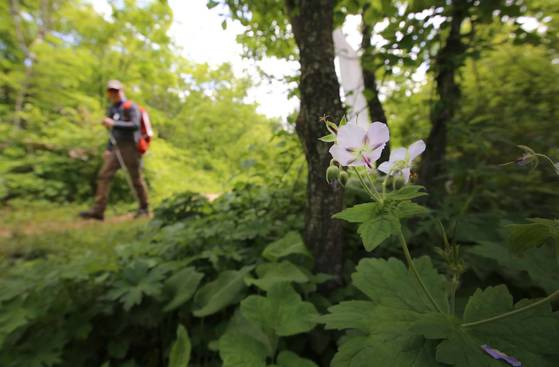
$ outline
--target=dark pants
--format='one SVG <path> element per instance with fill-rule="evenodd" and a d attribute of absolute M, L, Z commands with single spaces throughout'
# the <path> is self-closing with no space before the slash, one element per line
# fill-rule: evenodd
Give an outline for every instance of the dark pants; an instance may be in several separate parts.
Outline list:
<path fill-rule="evenodd" d="M 140 208 L 147 209 L 148 205 L 148 199 L 146 187 L 141 171 L 141 155 L 137 150 L 135 142 L 118 142 L 118 148 L 128 172 L 125 173 L 130 176 L 137 197 L 139 201 Z M 116 148 L 113 149 L 108 157 L 106 157 L 98 175 L 97 186 L 93 211 L 97 213 L 102 214 L 106 208 L 109 194 L 111 181 L 117 170 L 121 168 L 116 152 Z"/>

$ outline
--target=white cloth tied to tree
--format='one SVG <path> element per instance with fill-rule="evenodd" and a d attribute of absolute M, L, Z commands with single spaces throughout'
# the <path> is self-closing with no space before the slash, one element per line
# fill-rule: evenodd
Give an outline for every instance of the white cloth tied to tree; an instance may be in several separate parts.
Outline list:
<path fill-rule="evenodd" d="M 358 54 L 347 41 L 342 29 L 338 28 L 333 33 L 333 37 L 335 52 L 337 57 L 342 88 L 344 95 L 344 101 L 348 108 L 348 120 L 356 123 L 366 129 L 370 123 L 369 113 L 366 99 L 364 95 L 364 82 L 362 70 L 360 62 L 360 58 Z"/>

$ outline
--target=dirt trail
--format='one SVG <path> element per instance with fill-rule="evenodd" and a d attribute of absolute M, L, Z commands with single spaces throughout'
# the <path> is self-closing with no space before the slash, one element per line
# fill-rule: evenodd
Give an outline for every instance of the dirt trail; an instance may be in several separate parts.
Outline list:
<path fill-rule="evenodd" d="M 134 219 L 134 213 L 129 213 L 125 214 L 120 214 L 112 216 L 107 216 L 104 221 L 90 220 L 85 220 L 78 217 L 72 218 L 65 217 L 58 220 L 49 220 L 32 223 L 32 222 L 19 224 L 14 228 L 7 228 L 3 227 L 0 221 L 0 238 L 11 238 L 15 236 L 31 236 L 46 233 L 51 233 L 64 232 L 70 230 L 76 230 L 84 228 L 89 228 L 97 226 L 107 226 L 128 221 L 136 220 L 147 220 L 147 218 L 138 219 Z M 210 201 L 217 199 L 222 194 L 218 193 L 204 193 L 203 195 Z"/>
<path fill-rule="evenodd" d="M 144 220 L 142 219 L 133 219 L 133 213 L 128 213 L 126 214 L 106 217 L 104 221 L 90 220 L 86 220 L 76 217 L 74 221 L 67 218 L 59 220 L 43 221 L 39 223 L 28 223 L 19 225 L 14 229 L 9 229 L 0 227 L 0 238 L 9 238 L 15 235 L 20 235 L 31 236 L 46 233 L 63 232 L 69 230 L 74 230 L 92 227 L 109 225 L 134 220 Z"/>

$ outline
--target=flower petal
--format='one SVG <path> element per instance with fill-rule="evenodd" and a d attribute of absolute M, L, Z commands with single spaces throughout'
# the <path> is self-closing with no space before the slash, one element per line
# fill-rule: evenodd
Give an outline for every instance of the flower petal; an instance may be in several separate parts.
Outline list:
<path fill-rule="evenodd" d="M 329 151 L 333 158 L 343 166 L 348 166 L 349 162 L 350 162 L 354 159 L 354 155 L 350 153 L 343 147 L 337 144 L 334 144 L 329 150 Z"/>
<path fill-rule="evenodd" d="M 411 173 L 411 169 L 408 167 L 404 168 L 403 167 L 402 172 L 401 170 L 404 180 L 404 182 L 407 183 L 409 182 L 410 175 Z"/>
<path fill-rule="evenodd" d="M 339 145 L 345 148 L 360 148 L 363 144 L 363 138 L 365 137 L 366 131 L 359 126 L 353 123 L 349 123 L 339 128 L 337 136 L 337 141 Z"/>
<path fill-rule="evenodd" d="M 374 164 L 380 157 L 385 146 L 385 144 L 382 144 L 380 147 L 370 152 L 368 152 L 364 154 L 366 158 L 367 158 L 371 165 L 375 165 Z"/>
<path fill-rule="evenodd" d="M 408 150 L 409 150 L 410 157 L 410 161 L 412 161 L 425 151 L 426 147 L 425 142 L 422 140 L 418 140 L 409 146 Z"/>
<path fill-rule="evenodd" d="M 369 127 L 366 133 L 368 140 L 368 145 L 375 147 L 382 145 L 389 141 L 389 130 L 386 124 L 379 122 L 373 122 Z"/>
<path fill-rule="evenodd" d="M 377 169 L 382 172 L 386 173 L 387 174 L 391 174 L 391 170 L 393 165 L 394 165 L 394 162 L 388 161 L 380 164 Z"/>
<path fill-rule="evenodd" d="M 389 160 L 392 162 L 401 161 L 405 160 L 406 158 L 407 153 L 407 149 L 402 147 L 401 148 L 393 149 L 391 152 Z"/>

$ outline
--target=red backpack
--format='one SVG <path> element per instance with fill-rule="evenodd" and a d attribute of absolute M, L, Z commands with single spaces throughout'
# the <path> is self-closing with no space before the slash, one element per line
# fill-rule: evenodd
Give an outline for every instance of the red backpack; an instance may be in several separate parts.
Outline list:
<path fill-rule="evenodd" d="M 142 107 L 138 105 L 140 113 L 140 137 L 137 143 L 137 149 L 140 154 L 145 154 L 149 148 L 150 143 L 153 136 L 153 132 L 150 121 L 149 116 L 146 110 Z M 132 101 L 128 100 L 123 104 L 123 109 L 128 109 L 132 107 Z"/>

